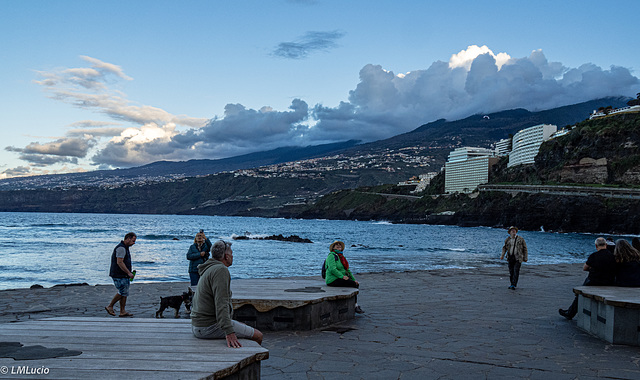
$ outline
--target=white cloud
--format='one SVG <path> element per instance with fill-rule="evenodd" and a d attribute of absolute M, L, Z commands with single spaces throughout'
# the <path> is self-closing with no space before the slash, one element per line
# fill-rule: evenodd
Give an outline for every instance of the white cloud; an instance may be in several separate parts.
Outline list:
<path fill-rule="evenodd" d="M 465 50 L 463 50 L 456 54 L 452 55 L 449 61 L 449 67 L 453 69 L 456 68 L 461 67 L 469 70 L 474 60 L 480 55 L 489 54 L 495 59 L 498 70 L 512 58 L 506 53 L 501 53 L 495 54 L 485 45 L 479 47 L 476 45 L 471 45 Z"/>
<path fill-rule="evenodd" d="M 470 46 L 469 48 L 453 55 L 448 62 L 436 61 L 428 69 L 414 70 L 403 75 L 395 75 L 379 65 L 366 65 L 360 72 L 360 82 L 349 95 L 349 100 L 334 108 L 318 105 L 312 109 L 318 122 L 310 131 L 307 137 L 312 140 L 325 141 L 333 136 L 370 141 L 389 137 L 409 131 L 424 123 L 442 118 L 456 120 L 473 114 L 493 112 L 516 108 L 525 108 L 532 111 L 547 109 L 581 102 L 608 96 L 633 96 L 640 87 L 640 82 L 628 69 L 614 66 L 606 70 L 592 64 L 586 64 L 574 69 L 564 67 L 560 62 L 548 62 L 541 50 L 533 51 L 529 57 L 513 58 L 504 53 L 496 54 L 486 47 Z"/>
<path fill-rule="evenodd" d="M 128 80 L 134 80 L 125 74 L 120 66 L 109 63 L 104 62 L 98 59 L 82 55 L 84 56 L 79 57 L 92 64 L 93 67 L 101 72 L 113 74 L 123 79 Z"/>

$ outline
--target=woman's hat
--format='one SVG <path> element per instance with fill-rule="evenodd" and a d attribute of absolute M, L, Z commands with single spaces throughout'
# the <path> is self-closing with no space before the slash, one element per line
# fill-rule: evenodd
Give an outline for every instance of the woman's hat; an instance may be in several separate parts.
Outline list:
<path fill-rule="evenodd" d="M 518 232 L 518 228 L 514 226 L 510 226 L 508 229 L 508 233 L 511 233 L 509 232 L 513 229 L 517 230 L 515 231 Z"/>
<path fill-rule="evenodd" d="M 341 245 L 344 250 L 345 244 L 341 241 L 334 241 L 330 246 L 330 252 L 333 252 L 336 245 Z"/>

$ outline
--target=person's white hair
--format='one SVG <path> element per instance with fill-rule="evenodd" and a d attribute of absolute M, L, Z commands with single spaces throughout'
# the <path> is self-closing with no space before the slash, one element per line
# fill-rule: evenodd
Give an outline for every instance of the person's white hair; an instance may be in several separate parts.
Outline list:
<path fill-rule="evenodd" d="M 598 248 L 599 247 L 607 246 L 607 242 L 605 238 L 601 237 L 599 237 L 595 240 L 595 244 Z"/>
<path fill-rule="evenodd" d="M 217 240 L 213 245 L 211 250 L 212 258 L 216 259 L 217 260 L 221 260 L 224 255 L 224 254 L 229 247 L 230 247 L 232 243 L 223 241 L 224 240 Z"/>

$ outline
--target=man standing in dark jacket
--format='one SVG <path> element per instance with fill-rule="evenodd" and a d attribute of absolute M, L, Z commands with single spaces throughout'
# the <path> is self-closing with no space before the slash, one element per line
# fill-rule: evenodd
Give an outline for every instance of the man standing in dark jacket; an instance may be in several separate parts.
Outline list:
<path fill-rule="evenodd" d="M 600 237 L 595 240 L 595 244 L 597 251 L 591 254 L 584 265 L 582 270 L 590 272 L 582 286 L 609 286 L 614 284 L 615 274 L 615 258 L 607 246 L 607 242 L 604 238 Z M 559 309 L 559 314 L 570 320 L 577 314 L 578 308 L 578 296 L 576 295 L 572 304 L 567 310 Z"/>
<path fill-rule="evenodd" d="M 115 247 L 111 256 L 111 260 L 109 276 L 112 277 L 114 284 L 118 291 L 109 304 L 105 309 L 109 315 L 116 316 L 113 307 L 118 301 L 120 305 L 120 317 L 131 317 L 133 314 L 128 313 L 125 308 L 129 290 L 130 281 L 134 276 L 132 271 L 131 257 L 129 249 L 135 242 L 137 237 L 135 233 L 131 232 L 125 235 L 124 239 Z"/>
<path fill-rule="evenodd" d="M 512 225 L 508 230 L 509 236 L 505 241 L 502 249 L 501 260 L 506 257 L 508 261 L 510 276 L 510 285 L 508 289 L 515 290 L 517 286 L 521 264 L 528 261 L 528 249 L 525 240 L 521 236 L 517 235 L 518 228 Z"/>

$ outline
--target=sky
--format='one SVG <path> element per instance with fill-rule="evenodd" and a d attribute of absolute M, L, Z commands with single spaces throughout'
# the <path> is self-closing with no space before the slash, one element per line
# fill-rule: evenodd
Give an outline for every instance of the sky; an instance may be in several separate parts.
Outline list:
<path fill-rule="evenodd" d="M 165 1 L 72 1 L 0 0 L 0 178 L 130 167 L 162 160 L 216 159 L 285 146 L 305 146 L 356 139 L 365 142 L 391 137 L 441 118 L 455 120 L 472 115 L 516 108 L 542 110 L 608 96 L 636 97 L 640 90 L 640 44 L 637 38 L 640 0 L 619 0 L 606 6 L 596 1 L 402 1 L 351 0 Z"/>

